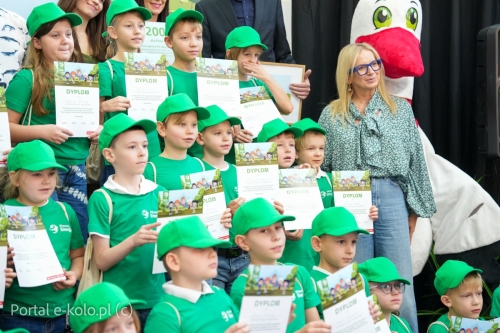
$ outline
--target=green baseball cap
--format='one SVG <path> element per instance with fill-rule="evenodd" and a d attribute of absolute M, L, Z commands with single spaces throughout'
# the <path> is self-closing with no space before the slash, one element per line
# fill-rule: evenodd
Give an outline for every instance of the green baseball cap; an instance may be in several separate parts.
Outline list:
<path fill-rule="evenodd" d="M 5 331 L 0 330 L 0 333 L 31 333 L 27 330 L 22 328 L 15 328 L 17 329 L 13 329 Z"/>
<path fill-rule="evenodd" d="M 199 120 L 204 120 L 210 118 L 210 113 L 206 108 L 197 106 L 194 103 L 187 94 L 183 93 L 179 93 L 166 98 L 160 105 L 157 110 L 156 117 L 158 121 L 163 122 L 170 114 L 192 111 L 196 111 Z"/>
<path fill-rule="evenodd" d="M 157 256 L 159 260 L 170 251 L 181 246 L 202 249 L 212 247 L 228 248 L 231 247 L 231 243 L 227 241 L 217 239 L 212 237 L 207 228 L 198 216 L 192 216 L 176 220 L 175 220 L 165 225 L 161 230 L 158 236 L 157 247 Z"/>
<path fill-rule="evenodd" d="M 91 287 L 81 293 L 75 301 L 71 311 L 72 315 L 69 317 L 71 327 L 75 333 L 82 333 L 91 325 L 108 319 L 119 313 L 123 309 L 129 306 L 137 304 L 146 304 L 145 300 L 137 300 L 129 299 L 123 290 L 114 284 L 107 282 L 102 282 Z"/>
<path fill-rule="evenodd" d="M 69 20 L 71 27 L 77 26 L 82 24 L 82 19 L 79 15 L 72 13 L 66 13 L 58 6 L 53 2 L 49 2 L 42 5 L 35 7 L 27 18 L 26 23 L 28 30 L 30 36 L 33 37 L 36 33 L 39 28 L 44 24 L 62 19 L 64 18 Z"/>
<path fill-rule="evenodd" d="M 447 260 L 437 271 L 435 276 L 434 285 L 437 291 L 440 296 L 444 295 L 448 289 L 450 289 L 458 287 L 467 274 L 474 272 L 482 273 L 482 270 L 474 268 L 470 266 L 466 263 L 462 261 L 454 260 Z"/>
<path fill-rule="evenodd" d="M 401 277 L 398 272 L 396 266 L 392 262 L 392 261 L 385 257 L 378 257 L 376 258 L 370 259 L 358 265 L 358 269 L 361 274 L 365 275 L 369 282 L 386 283 L 392 281 L 400 281 L 408 285 L 412 284 L 407 280 Z"/>
<path fill-rule="evenodd" d="M 120 113 L 105 122 L 102 130 L 99 136 L 98 142 L 101 153 L 104 149 L 109 147 L 112 141 L 116 136 L 132 127 L 137 126 L 142 127 L 146 134 L 152 132 L 156 129 L 156 125 L 153 121 L 145 119 L 138 121 L 134 120 L 124 113 Z"/>
<path fill-rule="evenodd" d="M 20 143 L 9 153 L 7 164 L 8 172 L 15 171 L 21 169 L 33 172 L 39 171 L 51 168 L 57 168 L 66 171 L 68 170 L 64 167 L 56 162 L 54 151 L 49 145 L 39 140 L 35 140 L 27 142 Z"/>
<path fill-rule="evenodd" d="M 262 198 L 256 198 L 244 203 L 236 212 L 233 217 L 232 224 L 235 235 L 244 235 L 251 229 L 266 227 L 280 221 L 293 221 L 297 218 L 293 216 L 279 214 L 272 204 Z"/>
<path fill-rule="evenodd" d="M 228 34 L 225 42 L 225 46 L 226 50 L 236 47 L 237 48 L 244 48 L 252 46 L 259 46 L 266 51 L 269 48 L 264 44 L 262 44 L 261 39 L 259 34 L 256 30 L 251 27 L 247 26 L 242 26 L 234 29 Z"/>
<path fill-rule="evenodd" d="M 241 119 L 234 117 L 229 117 L 219 106 L 215 105 L 211 105 L 206 108 L 210 114 L 209 118 L 199 122 L 198 127 L 199 132 L 203 131 L 205 128 L 217 125 L 225 121 L 229 121 L 231 126 L 240 125 L 241 123 Z"/>
<path fill-rule="evenodd" d="M 291 127 L 300 129 L 304 133 L 307 131 L 316 131 L 321 133 L 325 136 L 326 132 L 318 123 L 314 121 L 309 118 L 305 118 L 293 124 Z"/>
<path fill-rule="evenodd" d="M 257 142 L 266 142 L 273 137 L 278 135 L 286 131 L 289 131 L 293 133 L 295 138 L 296 139 L 303 135 L 303 130 L 293 127 L 291 127 L 287 124 L 280 118 L 275 119 L 270 121 L 264 124 L 262 128 L 257 137 Z"/>
<path fill-rule="evenodd" d="M 312 236 L 316 236 L 319 237 L 323 235 L 327 235 L 339 237 L 353 232 L 365 234 L 370 234 L 367 230 L 358 227 L 357 223 L 353 214 L 343 207 L 332 207 L 323 210 L 315 217 L 312 223 Z"/>
<path fill-rule="evenodd" d="M 183 8 L 178 8 L 177 10 L 167 16 L 165 28 L 165 35 L 168 36 L 170 31 L 177 22 L 182 19 L 187 18 L 193 18 L 202 23 L 204 19 L 203 15 L 199 12 L 195 10 L 187 10 Z"/>
<path fill-rule="evenodd" d="M 106 22 L 107 26 L 110 26 L 113 19 L 116 15 L 122 14 L 131 11 L 135 11 L 139 12 L 145 21 L 151 19 L 152 13 L 146 8 L 139 6 L 135 0 L 113 0 L 106 13 Z M 102 33 L 102 37 L 107 36 L 108 32 L 106 31 Z"/>

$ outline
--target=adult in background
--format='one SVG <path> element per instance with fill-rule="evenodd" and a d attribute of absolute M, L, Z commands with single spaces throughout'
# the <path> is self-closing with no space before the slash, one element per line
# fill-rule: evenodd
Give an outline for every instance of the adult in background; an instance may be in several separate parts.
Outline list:
<path fill-rule="evenodd" d="M 105 61 L 106 50 L 107 46 L 106 41 L 101 35 L 107 28 L 105 16 L 111 2 L 111 0 L 58 0 L 58 6 L 67 13 L 72 12 L 77 14 L 82 18 L 83 22 L 81 25 L 74 28 L 75 36 L 73 36 L 75 44 L 75 51 L 81 54 L 85 63 L 96 63 Z"/>
<path fill-rule="evenodd" d="M 296 63 L 292 55 L 286 36 L 286 32 L 281 4 L 281 0 L 202 0 L 196 4 L 196 10 L 202 13 L 204 17 L 203 26 L 203 57 L 224 59 L 226 52 L 225 43 L 227 35 L 235 28 L 242 26 L 251 26 L 259 33 L 262 43 L 268 47 L 260 57 L 260 61 L 287 63 Z M 310 83 L 308 78 L 312 71 L 308 70 L 305 74 L 303 83 L 292 83 L 289 88 L 298 98 L 305 99 L 310 93 Z"/>
<path fill-rule="evenodd" d="M 411 107 L 405 99 L 394 97 L 387 92 L 384 83 L 384 70 L 382 61 L 374 48 L 366 43 L 346 45 L 339 54 L 336 78 L 339 98 L 326 107 L 320 116 L 319 123 L 326 131 L 327 141 L 325 149 L 325 159 L 321 169 L 330 172 L 337 170 L 369 170 L 371 175 L 372 201 L 379 210 L 379 217 L 374 223 L 374 235 L 360 235 L 358 240 L 355 261 L 359 263 L 374 257 L 387 257 L 394 263 L 403 277 L 409 281 L 413 281 L 409 228 L 409 223 L 416 221 L 417 216 L 431 217 L 436 210 L 433 194 L 426 166 L 421 142 Z M 405 292 L 404 304 L 401 308 L 401 315 L 410 322 L 417 323 L 416 310 L 413 286 L 408 286 Z"/>
<path fill-rule="evenodd" d="M 167 17 L 169 13 L 169 0 L 136 0 L 138 5 L 146 8 L 153 14 L 152 18 L 147 21 L 154 22 L 165 22 Z"/>

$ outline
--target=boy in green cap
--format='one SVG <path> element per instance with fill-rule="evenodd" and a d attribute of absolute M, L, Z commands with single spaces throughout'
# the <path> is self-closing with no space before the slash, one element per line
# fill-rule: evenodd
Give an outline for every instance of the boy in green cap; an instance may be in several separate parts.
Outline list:
<path fill-rule="evenodd" d="M 89 214 L 90 218 L 89 229 L 94 245 L 93 253 L 98 267 L 103 273 L 103 281 L 111 282 L 122 288 L 129 297 L 144 300 L 145 304 L 135 306 L 143 327 L 151 308 L 158 302 L 161 296 L 161 286 L 165 281 L 164 274 L 152 274 L 154 251 L 157 234 L 153 229 L 161 224 L 157 223 L 158 195 L 164 188 L 142 177 L 148 158 L 148 142 L 146 134 L 155 130 L 156 126 L 152 121 L 147 120 L 135 121 L 121 112 L 106 122 L 99 138 L 99 147 L 104 157 L 115 168 L 115 175 L 110 176 L 102 188 L 94 192 L 89 201 Z"/>
<path fill-rule="evenodd" d="M 120 332 L 137 333 L 141 332 L 141 325 L 139 319 L 135 310 L 133 310 L 132 305 L 142 305 L 146 302 L 142 300 L 129 299 L 122 289 L 114 284 L 106 282 L 102 282 L 91 287 L 80 294 L 76 300 L 70 312 L 70 323 L 74 333 L 95 332 Z"/>
<path fill-rule="evenodd" d="M 206 107 L 210 114 L 210 118 L 199 122 L 199 133 L 197 139 L 198 144 L 203 148 L 203 162 L 207 170 L 219 169 L 223 180 L 226 203 L 232 214 L 236 213 L 235 212 L 244 201 L 244 199 L 238 197 L 238 187 L 236 171 L 236 167 L 225 160 L 225 156 L 229 153 L 233 145 L 233 126 L 241 124 L 241 119 L 234 117 L 229 117 L 219 106 L 214 105 Z M 217 277 L 213 279 L 213 284 L 229 293 L 233 282 L 248 265 L 250 261 L 248 254 L 233 243 L 231 249 L 217 249 L 219 265 Z M 234 231 L 230 227 L 230 240 L 234 242 Z"/>
<path fill-rule="evenodd" d="M 251 264 L 260 265 L 277 265 L 283 253 L 285 245 L 285 235 L 282 221 L 294 221 L 295 217 L 280 214 L 269 202 L 261 198 L 257 198 L 244 203 L 236 212 L 233 219 L 233 228 L 236 236 L 235 241 L 238 246 L 249 253 Z M 287 333 L 298 332 L 330 332 L 331 326 L 320 320 L 317 307 L 320 303 L 320 299 L 315 291 L 314 282 L 305 268 L 297 265 L 298 271 L 294 288 L 293 304 L 295 304 L 295 318 L 287 327 Z M 247 279 L 247 270 L 235 280 L 231 290 L 231 298 L 240 309 Z"/>
<path fill-rule="evenodd" d="M 410 326 L 406 320 L 395 315 L 393 313 L 398 311 L 403 301 L 403 294 L 405 290 L 405 285 L 410 285 L 410 282 L 400 276 L 395 265 L 387 258 L 382 257 L 378 257 L 366 261 L 358 265 L 359 272 L 364 275 L 369 282 L 369 288 L 372 295 L 376 295 L 382 311 L 390 327 L 391 332 L 404 333 L 412 333 Z"/>
<path fill-rule="evenodd" d="M 170 222 L 163 227 L 158 237 L 157 252 L 158 259 L 162 261 L 173 280 L 163 285 L 164 294 L 160 302 L 153 308 L 145 328 L 145 333 L 170 332 L 200 333 L 225 332 L 248 332 L 246 325 L 237 323 L 239 314 L 234 304 L 225 291 L 215 287 L 211 287 L 204 281 L 213 278 L 217 275 L 217 254 L 213 247 L 228 248 L 232 245 L 228 242 L 216 239 L 212 237 L 203 223 L 196 215 Z"/>
<path fill-rule="evenodd" d="M 444 314 L 435 322 L 431 323 L 428 329 L 428 333 L 445 333 L 449 331 L 452 316 L 474 319 L 478 319 L 483 305 L 481 270 L 472 267 L 464 262 L 455 260 L 448 260 L 437 270 L 434 285 L 438 293 L 441 297 L 441 302 L 449 309 L 448 313 Z"/>

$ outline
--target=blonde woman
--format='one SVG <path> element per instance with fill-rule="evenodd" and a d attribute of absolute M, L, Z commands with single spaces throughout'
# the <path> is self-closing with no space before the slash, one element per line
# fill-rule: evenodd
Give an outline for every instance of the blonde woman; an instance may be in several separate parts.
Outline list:
<path fill-rule="evenodd" d="M 373 204 L 379 208 L 379 217 L 374 223 L 374 235 L 360 235 L 355 260 L 359 263 L 374 257 L 387 257 L 396 265 L 401 275 L 411 282 L 413 277 L 411 258 L 409 225 L 414 228 L 417 216 L 430 217 L 436 210 L 431 186 L 426 166 L 421 143 L 411 107 L 406 100 L 391 96 L 385 89 L 383 62 L 374 48 L 366 43 L 346 45 L 339 54 L 336 76 L 339 98 L 326 107 L 320 116 L 319 123 L 326 131 L 327 142 L 325 148 L 325 157 L 322 169 L 328 172 L 339 170 L 370 170 Z M 401 313 L 408 320 L 414 332 L 418 332 L 415 302 L 413 288 L 409 285 Z"/>

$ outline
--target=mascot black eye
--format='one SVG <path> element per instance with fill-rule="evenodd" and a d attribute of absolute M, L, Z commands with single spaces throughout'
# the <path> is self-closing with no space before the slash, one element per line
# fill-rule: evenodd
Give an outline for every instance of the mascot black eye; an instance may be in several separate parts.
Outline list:
<path fill-rule="evenodd" d="M 407 28 L 411 29 L 415 31 L 418 25 L 418 13 L 416 9 L 412 7 L 407 11 L 406 18 L 406 24 Z"/>
<path fill-rule="evenodd" d="M 390 10 L 386 7 L 385 6 L 381 6 L 376 9 L 373 16 L 373 21 L 376 28 L 377 29 L 390 26 L 392 22 L 392 14 Z"/>

